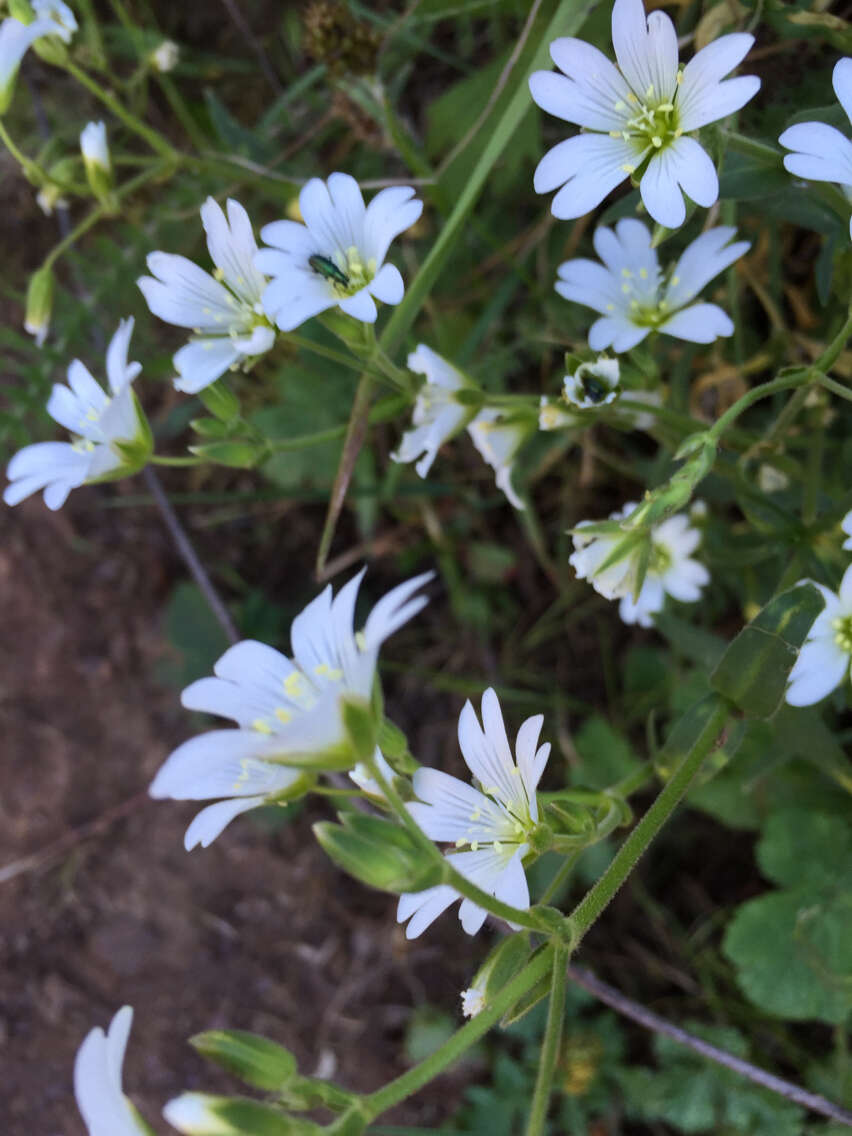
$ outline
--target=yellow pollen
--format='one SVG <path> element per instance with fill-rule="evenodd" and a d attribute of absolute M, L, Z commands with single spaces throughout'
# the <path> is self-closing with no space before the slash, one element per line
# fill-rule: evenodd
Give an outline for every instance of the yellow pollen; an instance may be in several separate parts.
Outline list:
<path fill-rule="evenodd" d="M 470 815 L 469 819 L 474 822 L 480 820 L 482 813 L 481 808 L 477 807 Z"/>
<path fill-rule="evenodd" d="M 363 631 L 359 631 L 355 633 L 354 639 L 356 645 L 362 652 L 366 650 L 367 644 L 366 637 Z"/>
<path fill-rule="evenodd" d="M 292 713 L 281 707 L 275 709 L 275 717 L 283 724 L 285 724 L 292 720 Z"/>
<path fill-rule="evenodd" d="M 676 81 L 679 86 L 683 80 L 683 71 L 679 69 L 677 73 Z"/>
<path fill-rule="evenodd" d="M 471 841 L 471 842 L 470 846 L 472 851 L 476 852 L 479 848 L 479 842 L 477 841 Z"/>
<path fill-rule="evenodd" d="M 629 294 L 631 290 L 630 284 L 624 283 L 621 288 L 622 293 Z"/>
<path fill-rule="evenodd" d="M 614 109 L 617 111 L 622 111 L 626 109 L 626 105 L 623 100 L 619 99 L 614 105 Z"/>
<path fill-rule="evenodd" d="M 631 271 L 627 267 L 623 267 L 621 271 L 622 276 L 626 278 L 626 279 L 630 279 L 633 275 Z"/>
<path fill-rule="evenodd" d="M 644 280 L 648 278 L 648 274 L 647 269 L 643 267 L 640 269 L 639 274 L 640 278 Z"/>
<path fill-rule="evenodd" d="M 673 287 L 678 285 L 680 282 L 680 277 L 676 275 L 674 276 L 673 276 L 671 280 L 671 284 Z"/>
<path fill-rule="evenodd" d="M 651 138 L 652 144 L 655 148 L 660 148 L 662 145 L 662 141 L 660 137 L 655 135 Z"/>
<path fill-rule="evenodd" d="M 89 409 L 85 416 L 87 420 L 93 422 L 97 422 L 99 417 L 97 411 L 93 409 Z"/>
<path fill-rule="evenodd" d="M 631 176 L 635 171 L 636 166 L 628 164 L 623 164 L 621 167 L 622 171 Z"/>
<path fill-rule="evenodd" d="M 682 128 L 676 128 L 674 132 L 674 137 L 677 138 L 681 137 L 683 132 Z"/>
<path fill-rule="evenodd" d="M 492 844 L 493 851 L 499 855 L 501 848 L 499 841 L 495 839 Z"/>
<path fill-rule="evenodd" d="M 318 676 L 327 677 L 332 680 L 335 681 L 341 678 L 343 673 L 340 669 L 331 667 L 326 663 L 321 663 L 314 668 L 314 673 Z"/>
<path fill-rule="evenodd" d="M 291 695 L 296 695 L 304 688 L 304 676 L 298 671 L 293 671 L 284 679 L 283 684 L 285 691 Z"/>
<path fill-rule="evenodd" d="M 258 732 L 267 735 L 272 734 L 272 729 L 264 719 L 258 718 L 252 722 L 252 728 Z"/>
<path fill-rule="evenodd" d="M 463 838 L 460 838 L 455 841 L 455 847 L 458 849 L 463 848 L 466 842 Z"/>
<path fill-rule="evenodd" d="M 636 95 L 632 91 L 627 95 L 628 102 L 634 105 L 638 103 L 638 99 Z"/>
<path fill-rule="evenodd" d="M 609 136 L 612 138 L 620 138 L 623 136 L 623 132 L 618 131 L 614 130 L 609 132 Z"/>
<path fill-rule="evenodd" d="M 216 267 L 212 274 L 216 280 L 221 282 L 224 278 L 224 270 L 220 267 Z"/>
<path fill-rule="evenodd" d="M 612 311 L 615 309 L 615 305 L 609 302 L 606 306 L 606 310 L 608 311 Z"/>
<path fill-rule="evenodd" d="M 654 86 L 652 82 L 648 87 L 645 93 L 645 98 L 648 99 L 652 98 L 654 94 Z"/>

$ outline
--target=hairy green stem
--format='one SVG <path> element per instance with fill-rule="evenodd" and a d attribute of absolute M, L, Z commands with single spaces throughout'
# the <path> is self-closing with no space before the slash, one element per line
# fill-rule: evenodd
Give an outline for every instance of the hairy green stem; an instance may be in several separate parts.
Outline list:
<path fill-rule="evenodd" d="M 550 998 L 546 1027 L 542 1045 L 534 1091 L 525 1136 L 544 1136 L 553 1079 L 559 1054 L 564 1016 L 567 956 L 564 947 L 555 947 L 553 951 L 553 962 Z"/>

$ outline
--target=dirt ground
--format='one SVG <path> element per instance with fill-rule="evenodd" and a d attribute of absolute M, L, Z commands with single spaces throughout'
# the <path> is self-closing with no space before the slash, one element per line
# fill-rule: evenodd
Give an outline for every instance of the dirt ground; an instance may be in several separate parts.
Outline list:
<path fill-rule="evenodd" d="M 294 1050 L 305 1073 L 321 1072 L 352 1088 L 372 1089 L 404 1069 L 400 1038 L 412 1006 L 427 998 L 451 1006 L 470 973 L 479 948 L 465 942 L 453 921 L 411 946 L 394 922 L 393 899 L 360 887 L 333 870 L 309 835 L 310 814 L 275 830 L 243 817 L 208 849 L 186 854 L 181 837 L 195 806 L 148 800 L 145 789 L 165 755 L 194 729 L 176 694 L 155 679 L 156 664 L 170 652 L 162 632 L 162 608 L 180 568 L 154 511 L 105 511 L 85 488 L 58 514 L 50 514 L 37 499 L 3 514 L 0 578 L 0 724 L 4 741 L 0 803 L 0 1054 L 4 1072 L 0 1106 L 2 1136 L 81 1136 L 71 1085 L 74 1054 L 86 1032 L 128 1002 L 136 1012 L 125 1069 L 124 1085 L 148 1119 L 157 1125 L 163 1102 L 182 1089 L 237 1090 L 237 1085 L 200 1061 L 185 1040 L 202 1029 L 227 1026 L 264 1032 Z M 461 1085 L 451 1077 L 435 1092 L 400 1109 L 392 1120 L 430 1124 L 445 1116 Z"/>

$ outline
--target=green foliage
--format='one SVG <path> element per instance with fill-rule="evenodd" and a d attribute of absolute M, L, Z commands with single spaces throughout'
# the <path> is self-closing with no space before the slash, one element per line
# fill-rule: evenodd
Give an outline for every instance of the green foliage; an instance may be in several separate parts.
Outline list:
<path fill-rule="evenodd" d="M 211 672 L 214 662 L 229 647 L 228 639 L 196 584 L 182 582 L 175 587 L 169 599 L 165 613 L 165 631 L 175 657 L 162 663 L 159 670 L 164 681 L 180 688 Z"/>
<path fill-rule="evenodd" d="M 214 1030 L 195 1035 L 190 1042 L 198 1052 L 248 1084 L 259 1089 L 271 1091 L 282 1090 L 296 1073 L 297 1067 L 295 1056 L 281 1046 L 259 1035 L 240 1030 Z"/>

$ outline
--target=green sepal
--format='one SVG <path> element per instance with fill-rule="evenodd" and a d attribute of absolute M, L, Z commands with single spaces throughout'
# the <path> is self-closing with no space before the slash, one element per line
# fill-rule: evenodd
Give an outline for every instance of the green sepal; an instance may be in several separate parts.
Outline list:
<path fill-rule="evenodd" d="M 188 446 L 190 452 L 208 461 L 233 468 L 253 468 L 261 464 L 269 455 L 268 443 L 243 440 L 225 441 Z"/>
<path fill-rule="evenodd" d="M 209 412 L 215 417 L 224 422 L 231 422 L 240 415 L 240 401 L 227 384 L 225 380 L 221 378 L 197 392 L 197 396 Z"/>
<path fill-rule="evenodd" d="M 406 776 L 412 776 L 420 766 L 418 761 L 411 754 L 406 736 L 393 722 L 386 718 L 382 718 L 378 728 L 376 740 L 378 746 L 382 753 L 395 770 Z"/>
<path fill-rule="evenodd" d="M 711 687 L 729 699 L 749 717 L 769 718 L 777 711 L 783 701 L 791 670 L 814 621 L 824 608 L 824 597 L 812 583 L 804 582 L 774 597 L 736 637 L 726 650 L 710 677 Z"/>
<path fill-rule="evenodd" d="M 376 721 L 372 705 L 356 695 L 349 694 L 341 696 L 340 701 L 342 719 L 345 732 L 356 760 L 367 763 L 372 760 L 376 746 Z"/>
<path fill-rule="evenodd" d="M 531 952 L 529 932 L 519 932 L 501 939 L 489 953 L 477 971 L 471 983 L 471 988 L 481 991 L 486 1007 L 489 999 L 499 992 L 522 968 L 530 958 Z"/>
<path fill-rule="evenodd" d="M 348 770 L 352 768 L 356 760 L 348 743 L 342 739 L 340 743 L 321 750 L 289 753 L 276 753 L 272 748 L 263 754 L 263 760 L 278 764 L 302 769 L 309 773 L 317 771 L 333 771 Z M 275 743 L 275 736 L 271 735 L 268 740 L 271 748 Z"/>
<path fill-rule="evenodd" d="M 204 417 L 190 420 L 189 426 L 202 437 L 217 440 L 223 440 L 228 437 L 233 428 L 231 424 L 215 417 Z"/>
<path fill-rule="evenodd" d="M 178 1126 L 172 1116 L 167 1114 L 170 1123 L 187 1136 L 315 1136 L 323 1130 L 315 1123 L 287 1115 L 276 1106 L 242 1097 L 230 1097 L 201 1093 L 187 1093 L 169 1105 L 179 1105 L 181 1101 L 191 1100 L 193 1121 L 190 1125 Z"/>
<path fill-rule="evenodd" d="M 423 849 L 403 827 L 384 819 L 359 813 L 340 816 L 342 823 L 320 822 L 313 826 L 314 835 L 330 859 L 346 872 L 367 885 L 396 894 L 404 892 L 416 892 L 441 883 L 443 876 L 441 864 L 424 863 Z"/>
<path fill-rule="evenodd" d="M 48 265 L 44 265 L 30 276 L 27 292 L 24 326 L 29 333 L 35 336 L 39 343 L 43 340 L 49 326 L 53 303 L 55 280 L 52 270 Z"/>
<path fill-rule="evenodd" d="M 281 1100 L 287 1107 L 298 1110 L 305 1110 L 323 1106 L 335 1112 L 345 1111 L 356 1098 L 356 1094 L 343 1089 L 333 1083 L 313 1078 L 296 1076 L 286 1087 L 281 1096 Z"/>
<path fill-rule="evenodd" d="M 519 1021 L 540 1002 L 549 995 L 551 988 L 551 977 L 549 973 L 544 975 L 533 987 L 524 994 L 506 1011 L 500 1022 L 501 1027 L 505 1028 Z M 530 963 L 542 950 L 550 949 L 543 943 L 529 958 Z"/>
<path fill-rule="evenodd" d="M 188 1041 L 202 1056 L 223 1068 L 247 1084 L 259 1089 L 269 1091 L 282 1091 L 298 1071 L 296 1059 L 287 1049 L 260 1035 L 240 1030 L 211 1030 L 196 1035 Z"/>

